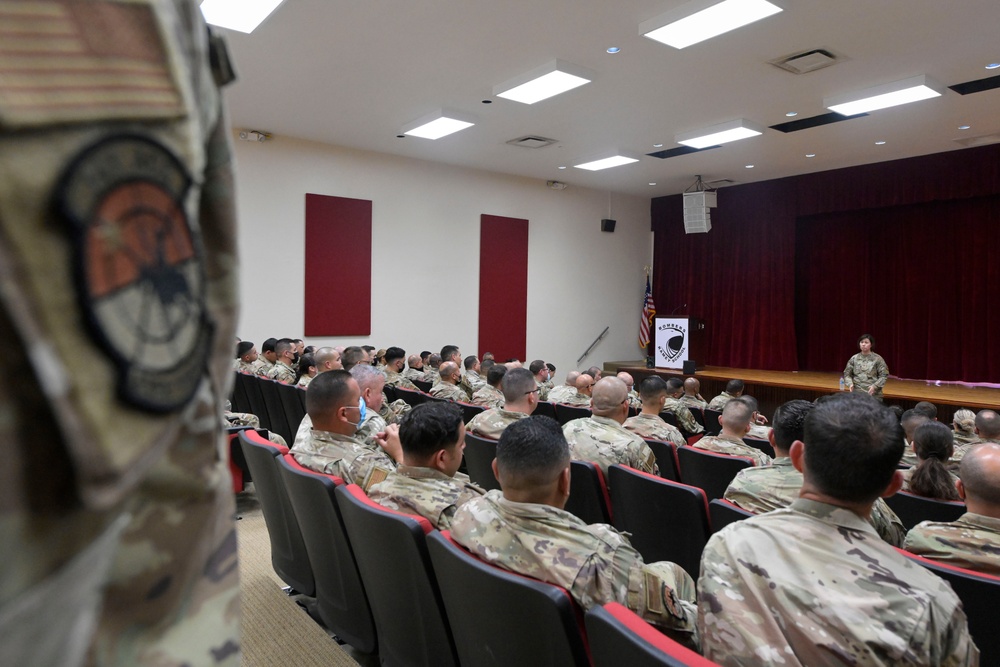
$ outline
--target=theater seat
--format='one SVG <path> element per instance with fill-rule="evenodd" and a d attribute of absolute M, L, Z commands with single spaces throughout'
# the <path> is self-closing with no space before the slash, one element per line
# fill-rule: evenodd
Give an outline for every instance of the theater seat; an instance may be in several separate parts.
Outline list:
<path fill-rule="evenodd" d="M 707 409 L 704 411 L 705 431 L 705 435 L 718 435 L 721 431 L 721 426 L 719 419 L 722 413 L 721 411 Z"/>
<path fill-rule="evenodd" d="M 654 453 L 659 471 L 661 477 L 673 481 L 683 481 L 679 474 L 679 465 L 677 460 L 676 445 L 671 442 L 647 439 L 645 441 Z"/>
<path fill-rule="evenodd" d="M 611 515 L 610 502 L 604 477 L 599 466 L 591 462 L 573 460 L 571 464 L 571 480 L 570 495 L 564 509 L 589 524 L 596 523 L 611 523 Z"/>
<path fill-rule="evenodd" d="M 718 532 L 728 525 L 756 515 L 754 513 L 746 510 L 727 500 L 718 498 L 712 500 L 709 504 L 709 512 L 712 531 L 714 533 Z"/>
<path fill-rule="evenodd" d="M 539 401 L 533 413 L 531 414 L 536 415 L 546 416 L 557 420 L 556 412 L 552 403 L 545 401 Z"/>
<path fill-rule="evenodd" d="M 585 407 L 567 405 L 559 403 L 553 405 L 555 411 L 557 420 L 561 426 L 575 419 L 591 417 L 592 413 L 590 409 Z"/>
<path fill-rule="evenodd" d="M 594 667 L 718 667 L 717 663 L 711 661 L 664 635 L 625 606 L 612 601 L 601 607 L 594 607 L 587 612 L 585 620 Z"/>
<path fill-rule="evenodd" d="M 414 407 L 425 402 L 427 395 L 421 392 L 408 389 L 401 387 L 396 387 L 395 392 L 397 398 L 402 400 L 412 407 Z"/>
<path fill-rule="evenodd" d="M 955 521 L 966 512 L 966 507 L 963 501 L 944 501 L 927 498 L 899 490 L 895 495 L 884 499 L 890 508 L 894 511 L 908 531 L 922 521 L 951 522 Z"/>
<path fill-rule="evenodd" d="M 469 433 L 466 433 L 465 439 L 466 445 L 464 452 L 464 460 L 470 479 L 486 491 L 501 488 L 493 472 L 492 463 L 496 456 L 496 441 Z"/>
<path fill-rule="evenodd" d="M 726 490 L 739 471 L 754 465 L 754 461 L 745 457 L 725 455 L 694 447 L 682 447 L 677 450 L 681 476 L 685 483 L 695 486 L 704 490 L 709 500 L 723 497 Z"/>

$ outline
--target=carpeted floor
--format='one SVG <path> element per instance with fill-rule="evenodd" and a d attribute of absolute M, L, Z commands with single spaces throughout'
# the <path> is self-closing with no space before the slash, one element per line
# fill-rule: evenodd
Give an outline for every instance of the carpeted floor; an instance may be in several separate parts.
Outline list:
<path fill-rule="evenodd" d="M 341 646 L 292 599 L 281 590 L 283 584 L 271 567 L 268 535 L 261 510 L 250 483 L 247 490 L 237 496 L 237 514 L 243 518 L 237 522 L 241 584 L 242 632 L 242 665 L 249 667 L 263 667 L 293 665 L 297 667 L 357 667 L 377 664 L 377 658 L 357 653 L 348 646 Z"/>

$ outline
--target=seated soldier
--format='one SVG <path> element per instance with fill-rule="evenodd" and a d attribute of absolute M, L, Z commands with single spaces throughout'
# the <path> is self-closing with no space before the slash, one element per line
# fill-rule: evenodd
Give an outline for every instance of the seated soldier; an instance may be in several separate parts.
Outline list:
<path fill-rule="evenodd" d="M 470 481 L 466 475 L 458 472 L 465 447 L 465 429 L 460 408 L 454 404 L 426 403 L 417 406 L 402 418 L 397 435 L 402 451 L 402 461 L 394 473 L 368 490 L 370 499 L 388 508 L 425 517 L 439 530 L 449 530 L 456 509 L 467 501 L 482 495 L 484 491 Z"/>
<path fill-rule="evenodd" d="M 380 440 L 377 446 L 366 445 L 354 437 L 367 412 L 358 383 L 349 372 L 339 370 L 318 374 L 306 391 L 306 410 L 313 426 L 305 442 L 296 442 L 290 451 L 298 463 L 315 471 L 341 477 L 347 483 L 356 483 L 366 490 L 395 470 L 396 462 L 403 458 L 397 443 L 388 438 Z M 387 428 L 390 436 L 396 427 Z M 351 416 L 356 416 L 358 421 L 352 421 Z"/>
<path fill-rule="evenodd" d="M 548 392 L 551 387 L 549 383 L 551 375 L 545 362 L 541 359 L 530 362 L 529 369 L 535 378 L 536 383 L 539 388 L 539 400 L 546 401 L 548 396 Z"/>
<path fill-rule="evenodd" d="M 769 456 L 760 450 L 746 444 L 742 439 L 749 431 L 752 412 L 751 407 L 740 398 L 727 403 L 719 419 L 722 431 L 716 436 L 704 436 L 693 444 L 694 447 L 725 455 L 747 457 L 754 461 L 755 465 L 764 466 L 770 464 L 771 460 Z"/>
<path fill-rule="evenodd" d="M 695 435 L 704 432 L 704 427 L 696 421 L 689 408 L 682 403 L 680 399 L 684 386 L 683 381 L 676 377 L 672 377 L 667 380 L 667 396 L 664 406 L 664 410 L 673 414 L 677 420 L 680 428 L 686 436 Z"/>
<path fill-rule="evenodd" d="M 595 382 L 601 379 L 602 375 L 601 369 L 596 366 L 592 366 L 585 372 L 593 378 Z"/>
<path fill-rule="evenodd" d="M 399 387 L 414 391 L 419 391 L 415 384 L 402 374 L 403 367 L 405 363 L 406 353 L 402 348 L 393 346 L 386 349 L 383 356 L 385 363 L 383 370 L 386 379 L 385 385 L 391 387 Z"/>
<path fill-rule="evenodd" d="M 470 355 L 465 358 L 463 362 L 465 370 L 463 382 L 467 388 L 466 390 L 470 397 L 479 389 L 483 387 L 486 383 L 485 378 L 480 375 L 481 367 L 480 360 L 474 355 Z"/>
<path fill-rule="evenodd" d="M 742 396 L 745 386 L 744 381 L 739 379 L 732 379 L 727 382 L 726 390 L 722 392 L 711 400 L 708 405 L 708 409 L 721 412 L 725 404 L 730 400 Z"/>
<path fill-rule="evenodd" d="M 624 383 L 616 377 L 610 376 L 597 382 L 591 406 L 593 416 L 569 421 L 563 427 L 563 432 L 568 442 L 573 459 L 592 462 L 599 466 L 606 477 L 608 466 L 616 463 L 655 475 L 659 474 L 654 453 L 642 438 L 622 427 L 628 412 L 627 393 Z"/>
<path fill-rule="evenodd" d="M 424 372 L 424 363 L 419 355 L 410 355 L 407 360 L 407 368 L 403 373 L 404 377 L 412 383 L 414 380 L 424 382 L 429 382 L 430 380 Z"/>
<path fill-rule="evenodd" d="M 357 364 L 367 364 L 368 356 L 364 348 L 360 346 L 348 346 L 343 351 L 341 355 L 342 366 L 344 370 L 349 371 Z"/>
<path fill-rule="evenodd" d="M 461 373 L 458 365 L 451 361 L 448 361 L 441 364 L 440 369 L 440 381 L 431 388 L 430 395 L 435 397 L 458 402 L 468 402 L 470 398 L 463 389 L 458 386 L 461 379 Z"/>
<path fill-rule="evenodd" d="M 256 375 L 260 365 L 256 363 L 258 359 L 258 354 L 254 343 L 250 341 L 242 341 L 237 344 L 236 355 L 236 365 L 235 370 L 247 374 Z"/>
<path fill-rule="evenodd" d="M 979 440 L 975 430 L 975 420 L 976 414 L 971 410 L 965 408 L 956 410 L 953 416 L 952 426 L 954 431 L 954 444 L 956 450 Z"/>
<path fill-rule="evenodd" d="M 636 410 L 640 410 L 642 407 L 642 403 L 641 398 L 634 388 L 634 379 L 631 374 L 623 371 L 616 375 L 626 386 L 628 394 L 629 407 Z"/>
<path fill-rule="evenodd" d="M 993 410 L 989 409 L 983 409 L 976 414 L 975 421 L 975 431 L 977 438 L 974 442 L 957 449 L 952 459 L 960 461 L 966 452 L 970 451 L 971 447 L 984 442 L 989 443 L 1000 444 L 1000 414 Z"/>
<path fill-rule="evenodd" d="M 284 338 L 277 341 L 275 345 L 275 362 L 266 375 L 269 379 L 276 380 L 285 384 L 294 384 L 296 380 L 296 373 L 295 368 L 298 359 L 293 349 L 293 344 L 290 339 Z"/>
<path fill-rule="evenodd" d="M 367 364 L 358 364 L 351 369 L 350 374 L 357 382 L 361 391 L 361 398 L 366 406 L 365 416 L 353 438 L 372 448 L 378 447 L 378 435 L 386 432 L 387 422 L 379 413 L 385 398 L 383 391 L 385 380 L 383 373 L 375 367 Z"/>
<path fill-rule="evenodd" d="M 708 404 L 700 394 L 700 382 L 697 378 L 689 377 L 684 380 L 683 385 L 683 394 L 680 399 L 683 404 L 690 408 L 697 408 L 703 410 L 707 409 Z"/>
<path fill-rule="evenodd" d="M 626 420 L 623 424 L 624 428 L 638 435 L 644 439 L 648 439 L 673 442 L 677 447 L 686 444 L 684 437 L 676 427 L 667 423 L 659 416 L 667 397 L 667 384 L 661 377 L 653 375 L 645 378 L 640 384 L 640 396 L 642 400 L 642 409 L 641 413 Z"/>
<path fill-rule="evenodd" d="M 256 362 L 256 374 L 262 377 L 266 377 L 276 361 L 275 347 L 278 340 L 272 337 L 267 339 L 262 343 L 259 356 Z"/>
<path fill-rule="evenodd" d="M 567 374 L 566 379 L 564 384 L 553 387 L 549 390 L 547 401 L 554 403 L 562 403 L 566 399 L 573 396 L 577 393 L 576 386 L 576 382 L 580 375 L 579 371 L 572 371 Z"/>
<path fill-rule="evenodd" d="M 902 436 L 896 416 L 868 395 L 841 393 L 820 400 L 805 418 L 805 439 L 791 445 L 790 460 L 804 476 L 799 498 L 789 507 L 733 523 L 711 537 L 703 553 L 698 588 L 698 628 L 705 657 L 721 665 L 922 665 L 977 666 L 979 654 L 970 636 L 961 602 L 947 583 L 882 541 L 867 521 L 874 500 L 894 494 L 902 482 L 896 467 L 902 453 Z"/>
<path fill-rule="evenodd" d="M 745 394 L 738 399 L 744 402 L 750 407 L 752 413 L 751 415 L 750 428 L 746 437 L 758 440 L 768 440 L 770 435 L 771 428 L 766 426 L 767 418 L 760 414 L 757 400 L 752 396 Z"/>
<path fill-rule="evenodd" d="M 502 386 L 505 408 L 491 408 L 480 413 L 471 419 L 466 426 L 467 432 L 486 438 L 499 439 L 503 431 L 511 424 L 532 414 L 538 403 L 538 389 L 534 376 L 529 369 L 518 368 L 507 371 L 502 377 Z"/>
<path fill-rule="evenodd" d="M 502 568 L 564 587 L 584 610 L 613 601 L 626 605 L 648 622 L 693 645 L 694 637 L 693 581 L 682 568 L 670 562 L 645 563 L 624 534 L 605 524 L 588 524 L 563 509 L 570 492 L 570 453 L 556 421 L 540 415 L 518 421 L 507 429 L 499 441 L 493 467 L 502 488 L 467 502 L 457 510 L 450 531 L 454 539 L 484 560 Z"/>
<path fill-rule="evenodd" d="M 491 361 L 486 361 L 484 365 L 489 364 L 486 372 L 487 384 L 473 394 L 472 404 L 488 408 L 503 408 L 505 404 L 504 396 L 501 390 L 502 380 L 508 370 L 506 366 L 502 364 L 497 364 Z"/>
<path fill-rule="evenodd" d="M 938 421 L 928 421 L 917 427 L 913 435 L 912 448 L 918 462 L 915 466 L 903 471 L 903 490 L 924 497 L 946 501 L 955 501 L 960 499 L 956 487 L 957 478 L 946 467 L 953 454 L 953 437 L 951 429 Z"/>
<path fill-rule="evenodd" d="M 904 453 L 900 463 L 911 467 L 915 466 L 918 462 L 916 455 L 913 451 L 912 446 L 913 438 L 917 427 L 930 421 L 929 417 L 912 409 L 905 410 L 900 420 L 904 435 Z"/>
<path fill-rule="evenodd" d="M 913 410 L 918 413 L 927 416 L 930 420 L 935 421 L 937 420 L 938 410 L 936 405 L 927 401 L 921 401 L 916 403 Z"/>
<path fill-rule="evenodd" d="M 956 522 L 922 522 L 908 532 L 903 548 L 918 555 L 987 574 L 1000 576 L 1000 444 L 986 443 L 975 446 L 962 460 L 957 488 L 959 494 L 965 501 L 968 510 Z"/>
<path fill-rule="evenodd" d="M 440 368 L 442 361 L 440 354 L 433 353 L 428 356 L 428 360 L 424 367 L 424 372 L 428 379 L 433 385 L 438 383 L 440 380 Z"/>
<path fill-rule="evenodd" d="M 332 347 L 320 347 L 314 352 L 313 356 L 316 363 L 317 372 L 321 373 L 332 370 L 341 370 L 343 367 L 340 351 Z"/>
<path fill-rule="evenodd" d="M 581 407 L 590 407 L 593 390 L 596 383 L 595 379 L 588 373 L 580 373 L 576 380 L 576 393 L 568 396 L 559 402 L 566 405 Z"/>
<path fill-rule="evenodd" d="M 769 440 L 777 456 L 769 466 L 756 466 L 739 471 L 725 492 L 724 498 L 746 510 L 760 514 L 787 507 L 797 499 L 803 483 L 803 476 L 792 464 L 789 453 L 792 444 L 804 439 L 804 420 L 814 406 L 812 402 L 801 400 L 794 400 L 780 406 L 774 415 L 774 426 L 769 436 Z M 897 547 L 902 545 L 906 530 L 901 521 L 883 499 L 879 497 L 873 505 L 869 521 L 884 541 Z"/>

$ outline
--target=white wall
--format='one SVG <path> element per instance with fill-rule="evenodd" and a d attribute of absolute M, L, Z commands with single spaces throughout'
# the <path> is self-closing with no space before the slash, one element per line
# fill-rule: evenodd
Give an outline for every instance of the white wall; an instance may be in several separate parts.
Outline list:
<path fill-rule="evenodd" d="M 608 360 L 639 359 L 638 322 L 644 288 L 644 266 L 650 263 L 652 241 L 648 199 L 615 195 L 610 199 L 617 228 L 613 234 L 600 232 L 600 220 L 608 216 L 608 193 L 571 187 L 555 192 L 540 181 L 278 137 L 264 143 L 235 142 L 243 307 L 237 334 L 258 344 L 269 336 L 303 337 L 304 299 L 304 212 L 306 192 L 373 201 L 372 333 L 370 337 L 310 338 L 308 344 L 400 346 L 411 353 L 457 343 L 464 354 L 478 353 L 479 222 L 481 213 L 529 219 L 527 356 L 556 364 L 560 378 L 608 324 L 610 333 L 581 364 L 583 368 Z M 329 298 L 334 299 L 351 284 L 330 287 Z M 330 253 L 351 252 L 351 248 L 331 248 Z"/>

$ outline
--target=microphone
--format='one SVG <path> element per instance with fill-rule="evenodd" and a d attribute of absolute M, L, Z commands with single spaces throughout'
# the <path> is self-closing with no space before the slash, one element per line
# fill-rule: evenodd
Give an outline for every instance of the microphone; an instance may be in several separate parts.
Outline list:
<path fill-rule="evenodd" d="M 675 308 L 668 316 L 668 317 L 673 315 L 677 313 L 678 311 L 687 307 L 686 303 Z"/>

